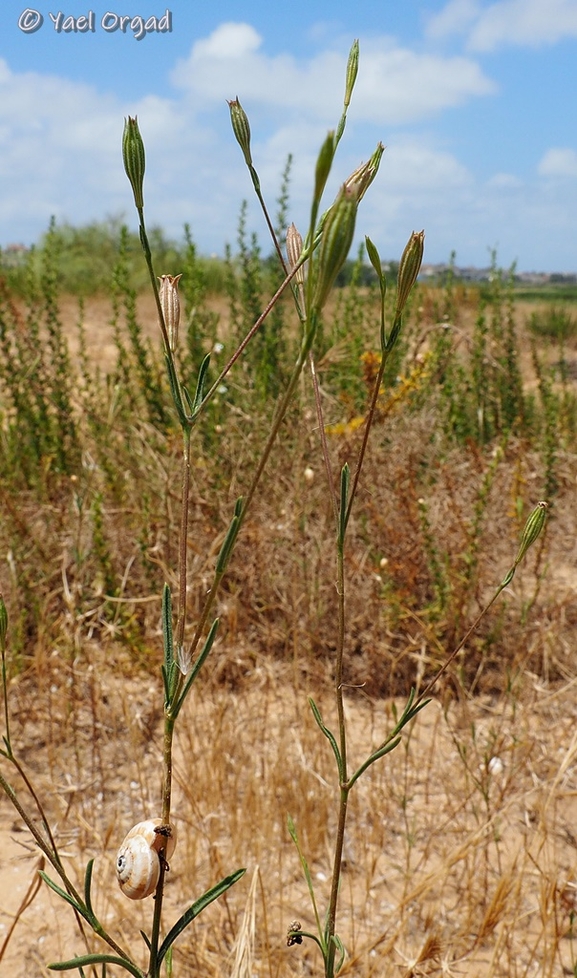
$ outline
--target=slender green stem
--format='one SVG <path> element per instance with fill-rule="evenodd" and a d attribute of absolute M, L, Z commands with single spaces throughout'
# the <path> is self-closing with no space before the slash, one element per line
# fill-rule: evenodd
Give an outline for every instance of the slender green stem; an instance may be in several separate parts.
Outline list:
<path fill-rule="evenodd" d="M 303 261 L 296 265 L 283 281 L 263 311 L 240 344 L 231 358 L 202 400 L 194 416 L 195 421 L 217 391 L 222 382 L 229 372 L 232 367 L 240 357 L 251 340 L 273 308 L 288 285 L 289 285 L 296 273 L 304 262 L 304 258 Z"/>
<path fill-rule="evenodd" d="M 7 780 L 0 773 L 0 785 L 33 836 L 36 843 L 63 881 L 70 896 L 78 902 L 82 904 L 82 899 L 68 879 L 58 858 L 47 843 L 39 831 L 35 823 L 30 817 L 21 804 L 14 790 Z"/>
<path fill-rule="evenodd" d="M 270 234 L 278 257 L 285 276 L 288 275 L 288 271 L 276 233 L 269 215 L 267 207 L 260 188 L 260 182 L 257 177 L 257 182 L 253 181 L 253 185 L 262 210 Z"/>
<path fill-rule="evenodd" d="M 162 795 L 162 824 L 166 825 L 170 824 L 171 799 L 172 785 L 172 750 L 175 720 L 171 715 L 165 715 L 163 750 L 163 770 L 164 768 Z"/>
<path fill-rule="evenodd" d="M 333 978 L 336 948 L 333 938 L 336 932 L 336 922 L 347 813 L 348 799 L 350 788 L 347 782 L 347 742 L 343 692 L 343 669 L 345 626 L 344 539 L 338 541 L 337 560 L 338 624 L 338 634 L 335 671 L 335 692 L 337 708 L 341 761 L 341 776 L 338 820 L 334 854 L 331 889 L 327 923 L 327 957 L 325 963 L 326 978 Z"/>
<path fill-rule="evenodd" d="M 159 978 L 159 969 L 158 956 L 160 937 L 160 931 L 166 864 L 163 854 L 160 854 L 160 873 L 158 885 L 155 894 L 154 911 L 151 938 L 151 943 L 148 974 L 146 978 Z"/>
<path fill-rule="evenodd" d="M 379 393 L 388 357 L 388 351 L 382 353 L 381 362 L 374 386 L 368 413 L 365 421 L 363 438 L 352 483 L 348 504 L 346 516 L 346 523 L 348 523 L 353 503 L 355 497 L 367 447 L 370 432 L 374 418 Z"/>
<path fill-rule="evenodd" d="M 55 858 L 60 868 L 62 878 L 65 879 L 65 871 L 47 818 L 40 800 L 32 784 L 17 758 L 13 754 L 9 754 L 9 759 L 18 772 L 32 797 L 39 813 L 51 847 Z"/>
<path fill-rule="evenodd" d="M 26 825 L 38 846 L 49 861 L 62 881 L 70 897 L 83 909 L 87 910 L 83 900 L 67 876 L 57 853 L 55 854 L 42 836 L 34 822 L 22 806 L 14 790 L 0 772 L 0 786 Z M 129 955 L 118 945 L 95 918 L 90 920 L 94 931 L 119 955 L 129 961 L 131 960 Z"/>
<path fill-rule="evenodd" d="M 421 703 L 430 693 L 441 677 L 447 670 L 456 657 L 492 606 L 506 585 L 503 583 L 498 588 L 489 602 L 482 610 L 467 631 L 461 640 L 436 674 L 417 697 L 416 704 Z"/>
<path fill-rule="evenodd" d="M 176 632 L 176 653 L 178 657 L 183 646 L 186 621 L 187 558 L 187 544 L 190 489 L 190 452 L 191 430 L 183 425 L 183 464 L 181 515 L 179 550 L 179 611 Z M 163 757 L 162 812 L 161 817 L 163 825 L 170 825 L 171 818 L 172 777 L 173 771 L 173 745 L 175 722 L 176 718 L 171 713 L 172 705 L 178 701 L 184 679 L 183 674 L 179 671 L 177 684 L 170 703 L 166 703 L 164 724 Z M 161 869 L 155 897 L 151 942 L 149 978 L 158 978 L 158 955 L 166 863 L 162 852 L 160 856 Z"/>
<path fill-rule="evenodd" d="M 322 405 L 321 396 L 314 357 L 311 349 L 309 353 L 309 361 L 317 414 L 319 432 L 324 463 L 328 481 L 330 495 L 332 500 L 335 522 L 338 522 L 338 509 L 337 496 L 329 454 Z"/>
<path fill-rule="evenodd" d="M 177 653 L 184 643 L 184 634 L 186 619 L 187 577 L 187 547 L 190 485 L 190 453 L 191 431 L 189 427 L 183 427 L 183 474 L 179 552 L 179 597 L 178 618 L 176 632 L 176 645 Z"/>
<path fill-rule="evenodd" d="M 7 685 L 6 665 L 5 658 L 5 643 L 2 639 L 1 649 L 2 661 L 2 675 L 3 695 L 6 731 L 5 740 L 8 756 L 11 760 L 13 756 L 11 744 L 9 712 L 8 706 Z"/>
<path fill-rule="evenodd" d="M 158 285 L 154 272 L 151 252 L 145 228 L 144 213 L 143 208 L 137 208 L 140 226 L 140 238 L 150 278 L 156 305 L 161 330 L 166 351 L 170 355 L 170 348 L 169 339 L 161 303 Z"/>

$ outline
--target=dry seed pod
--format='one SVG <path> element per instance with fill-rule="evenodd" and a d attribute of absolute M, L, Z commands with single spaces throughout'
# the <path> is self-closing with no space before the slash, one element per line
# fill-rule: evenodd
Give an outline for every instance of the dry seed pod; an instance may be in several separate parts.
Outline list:
<path fill-rule="evenodd" d="M 118 852 L 116 866 L 118 882 L 123 893 L 132 900 L 143 899 L 153 893 L 157 886 L 160 872 L 159 850 L 165 849 L 165 860 L 171 858 L 176 844 L 176 828 L 172 825 L 158 829 L 162 824 L 161 819 L 149 819 L 134 826 L 127 835 Z"/>

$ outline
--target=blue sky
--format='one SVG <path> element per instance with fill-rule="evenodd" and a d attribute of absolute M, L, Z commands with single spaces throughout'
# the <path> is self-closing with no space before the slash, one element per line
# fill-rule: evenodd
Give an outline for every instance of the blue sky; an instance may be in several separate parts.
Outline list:
<path fill-rule="evenodd" d="M 124 116 L 137 114 L 147 150 L 145 197 L 148 224 L 158 223 L 177 238 L 188 221 L 201 252 L 222 254 L 225 242 L 234 244 L 240 202 L 249 199 L 249 224 L 269 248 L 241 154 L 231 134 L 226 98 L 239 97 L 250 118 L 254 161 L 273 211 L 288 153 L 293 155 L 289 218 L 305 229 L 316 153 L 328 131 L 339 119 L 349 44 L 358 36 L 361 50 L 359 75 L 331 191 L 382 141 L 387 147 L 378 177 L 360 207 L 357 232 L 371 235 L 384 258 L 398 257 L 411 230 L 426 229 L 426 262 L 444 262 L 455 249 L 458 265 L 487 265 L 490 249 L 496 248 L 500 265 L 516 263 L 521 270 L 577 271 L 577 0 L 359 0 L 355 3 L 302 0 L 218 0 L 214 2 L 135 0 L 117 5 L 72 1 L 62 7 L 39 2 L 32 9 L 12 0 L 3 0 L 0 16 L 0 244 L 36 241 L 51 217 L 77 224 L 121 215 L 135 227 L 130 190 L 122 168 L 120 149 Z M 168 8 L 172 15 L 172 33 L 152 31 L 137 41 L 131 28 L 105 31 L 101 18 L 112 28 L 121 15 L 162 18 Z M 64 19 L 94 13 L 94 32 L 58 32 L 52 19 L 60 10 Z M 31 33 L 21 28 L 42 18 L 42 27 Z"/>

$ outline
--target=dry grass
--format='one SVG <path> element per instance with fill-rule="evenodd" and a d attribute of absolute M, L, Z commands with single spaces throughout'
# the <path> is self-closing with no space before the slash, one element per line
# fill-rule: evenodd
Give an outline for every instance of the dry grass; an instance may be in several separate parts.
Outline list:
<path fill-rule="evenodd" d="M 577 460 L 573 451 L 558 455 L 559 493 L 543 550 L 532 553 L 528 563 L 399 748 L 360 780 L 352 793 L 339 931 L 350 954 L 342 973 L 370 978 L 441 975 L 525 978 L 576 972 L 571 930 L 577 899 L 575 784 L 575 491 Z M 334 725 L 330 693 L 334 622 L 334 535 L 320 466 L 311 397 L 303 392 L 258 504 L 246 526 L 218 607 L 222 622 L 217 644 L 185 711 L 177 740 L 175 813 L 180 837 L 167 888 L 166 922 L 226 873 L 245 865 L 248 875 L 199 919 L 177 946 L 174 974 L 206 978 L 231 972 L 237 978 L 317 973 L 321 964 L 310 944 L 286 949 L 285 932 L 295 918 L 312 929 L 311 907 L 285 821 L 292 814 L 324 905 L 327 895 L 336 806 L 334 761 L 306 706 L 313 692 L 329 725 Z M 91 538 L 82 510 L 69 522 L 74 483 L 46 515 L 23 495 L 17 508 L 27 544 L 43 569 L 44 630 L 37 635 L 10 689 L 15 751 L 31 773 L 58 833 L 58 842 L 80 880 L 88 857 L 95 856 L 96 910 L 128 947 L 139 947 L 138 928 L 149 925 L 151 901 L 132 906 L 118 891 L 114 877 L 114 854 L 129 825 L 159 811 L 161 738 L 159 587 L 145 577 L 130 526 L 131 509 L 126 500 L 106 512 L 108 537 L 123 583 L 117 623 L 88 556 L 83 566 L 76 551 Z M 431 435 L 432 416 L 394 409 L 376 428 L 347 549 L 348 605 L 347 703 L 353 758 L 363 758 L 393 724 L 393 706 L 412 684 L 424 684 L 510 565 L 520 525 L 515 503 L 533 504 L 542 461 L 525 445 L 511 439 L 495 467 L 485 515 L 472 542 L 469 519 L 494 457 L 473 447 L 440 453 Z M 227 476 L 211 485 L 201 444 L 195 453 L 191 550 L 191 611 L 194 618 L 236 495 L 242 492 L 261 437 L 250 419 L 236 413 L 216 445 Z M 66 910 L 44 886 L 14 927 L 0 970 L 16 978 L 46 975 L 45 963 L 82 951 L 84 944 Z M 178 516 L 177 449 L 161 456 L 145 427 L 134 430 L 134 444 L 147 462 L 154 498 L 147 548 L 160 581 L 173 573 Z M 34 876 L 37 857 L 4 801 L 0 874 L 0 941 L 7 931 Z M 433 589 L 419 506 L 425 489 L 428 517 L 451 588 L 449 603 L 440 613 Z M 106 307 L 97 302 L 86 314 L 88 348 L 108 367 Z M 336 469 L 358 451 L 358 434 L 345 428 L 330 441 Z M 459 327 L 465 334 L 475 307 L 462 300 Z M 467 583 L 463 553 L 476 558 L 474 581 Z M 422 316 L 434 327 L 433 304 Z M 145 301 L 142 320 L 154 321 Z"/>
<path fill-rule="evenodd" d="M 449 974 L 495 976 L 553 975 L 574 967 L 571 926 L 576 884 L 574 682 L 553 691 L 531 674 L 510 695 L 434 702 L 420 716 L 403 745 L 364 779 L 353 794 L 343 887 L 340 931 L 350 954 L 344 973 L 366 976 Z M 305 702 L 312 685 L 302 674 L 262 659 L 236 691 L 205 681 L 194 691 L 177 743 L 175 812 L 180 838 L 167 889 L 167 920 L 221 876 L 241 865 L 249 868 L 245 879 L 203 915 L 177 949 L 177 974 L 215 976 L 230 972 L 247 899 L 256 922 L 244 924 L 252 975 L 306 974 L 320 965 L 310 947 L 285 948 L 283 935 L 293 918 L 313 928 L 308 897 L 286 826 L 287 811 L 294 817 L 322 902 L 327 896 L 336 791 L 331 753 L 321 740 Z M 51 758 L 46 746 L 27 751 L 43 721 L 28 701 L 29 722 L 21 729 L 22 751 L 49 807 L 62 849 L 79 874 L 89 856 L 96 856 L 96 907 L 129 947 L 139 944 L 138 927 L 146 927 L 151 901 L 132 905 L 121 896 L 114 879 L 114 852 L 126 828 L 144 814 L 155 814 L 158 791 L 156 773 L 161 750 L 161 727 L 150 718 L 157 695 L 149 680 L 110 681 L 110 668 L 94 651 L 93 668 L 78 676 L 79 683 L 93 688 L 92 708 L 78 713 L 76 751 L 67 746 Z M 16 978 L 46 974 L 41 963 L 82 948 L 81 936 L 72 937 L 72 921 L 44 887 L 15 929 L 3 967 Z M 4 931 L 33 875 L 36 858 L 23 835 L 4 831 L 2 880 Z M 391 701 L 375 700 L 358 691 L 348 697 L 347 710 L 356 758 L 378 743 L 391 723 Z M 317 675 L 314 689 L 326 719 L 332 721 L 330 699 L 317 689 L 323 678 Z M 251 878 L 258 868 L 257 884 L 249 901 Z M 76 765 L 84 770 L 84 781 L 77 781 Z"/>

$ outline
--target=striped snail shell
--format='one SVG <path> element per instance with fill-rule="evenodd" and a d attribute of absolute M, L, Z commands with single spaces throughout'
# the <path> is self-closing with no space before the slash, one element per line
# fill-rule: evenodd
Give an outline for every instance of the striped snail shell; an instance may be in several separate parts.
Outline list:
<path fill-rule="evenodd" d="M 163 848 L 165 860 L 171 859 L 176 843 L 176 828 L 172 825 L 164 826 L 160 818 L 141 821 L 129 831 L 118 852 L 116 866 L 117 878 L 122 892 L 129 898 L 135 900 L 143 899 L 154 892 L 158 883 L 160 872 L 160 863 L 159 852 Z"/>

